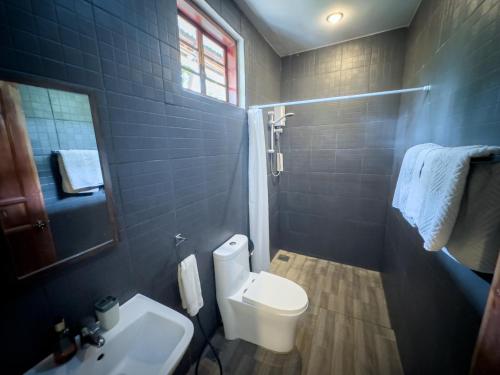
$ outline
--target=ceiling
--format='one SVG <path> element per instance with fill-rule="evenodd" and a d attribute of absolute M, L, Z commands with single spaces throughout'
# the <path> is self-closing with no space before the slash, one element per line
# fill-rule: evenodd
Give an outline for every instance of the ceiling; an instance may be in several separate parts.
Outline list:
<path fill-rule="evenodd" d="M 234 0 L 238 5 L 280 56 L 284 56 L 390 30 L 408 26 L 412 19 L 421 0 L 279 0 Z M 342 20 L 335 24 L 331 24 L 326 21 L 326 16 L 334 12 L 341 12 L 345 15 Z"/>

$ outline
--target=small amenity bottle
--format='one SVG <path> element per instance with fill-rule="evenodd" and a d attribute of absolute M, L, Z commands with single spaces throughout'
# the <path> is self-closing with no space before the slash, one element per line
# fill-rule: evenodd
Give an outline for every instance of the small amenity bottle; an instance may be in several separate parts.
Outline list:
<path fill-rule="evenodd" d="M 70 360 L 74 356 L 77 351 L 77 347 L 75 341 L 66 325 L 65 321 L 62 318 L 54 325 L 54 329 L 56 334 L 56 339 L 53 356 L 55 364 L 62 364 Z"/>

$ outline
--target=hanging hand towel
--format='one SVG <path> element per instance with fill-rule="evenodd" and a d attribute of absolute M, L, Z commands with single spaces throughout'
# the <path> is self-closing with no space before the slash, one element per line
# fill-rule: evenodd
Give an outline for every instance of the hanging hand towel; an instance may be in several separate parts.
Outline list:
<path fill-rule="evenodd" d="M 183 260 L 178 266 L 178 277 L 179 289 L 183 308 L 185 308 L 190 316 L 195 316 L 203 305 L 203 300 L 197 264 L 195 256 L 192 254 Z"/>
<path fill-rule="evenodd" d="M 439 148 L 433 149 L 427 153 L 418 184 L 422 201 L 421 208 L 416 219 L 416 225 L 424 241 L 424 248 L 433 251 L 439 250 L 447 244 L 454 227 L 458 214 L 470 166 L 471 158 L 487 156 L 491 154 L 500 152 L 500 147 L 480 146 L 463 146 L 465 147 Z"/>
<path fill-rule="evenodd" d="M 62 186 L 64 191 L 71 194 L 93 192 L 93 189 L 97 188 L 103 185 L 103 180 L 98 152 L 97 150 L 58 150 L 58 162 L 62 180 Z"/>
<path fill-rule="evenodd" d="M 419 179 L 418 178 L 423 161 L 423 155 L 425 151 L 440 147 L 439 145 L 429 143 L 424 144 L 420 144 L 412 147 L 407 150 L 404 156 L 396 186 L 392 203 L 393 207 L 399 209 L 405 219 L 414 227 L 414 219 L 407 209 L 407 207 L 413 208 L 413 206 L 408 205 L 409 196 L 411 195 L 412 189 L 415 185 L 415 179 Z"/>

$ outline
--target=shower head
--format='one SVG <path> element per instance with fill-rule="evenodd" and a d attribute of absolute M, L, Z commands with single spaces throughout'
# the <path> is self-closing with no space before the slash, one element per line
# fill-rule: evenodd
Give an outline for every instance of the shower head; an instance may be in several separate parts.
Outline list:
<path fill-rule="evenodd" d="M 295 113 L 289 112 L 291 113 L 287 113 L 281 117 L 277 120 L 274 121 L 274 124 L 280 124 L 282 121 L 283 120 L 289 117 L 291 117 L 295 115 Z"/>

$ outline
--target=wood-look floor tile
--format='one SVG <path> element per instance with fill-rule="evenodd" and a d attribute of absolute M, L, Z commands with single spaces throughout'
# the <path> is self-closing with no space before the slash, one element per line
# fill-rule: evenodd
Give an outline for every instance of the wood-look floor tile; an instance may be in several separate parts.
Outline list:
<path fill-rule="evenodd" d="M 398 375 L 403 374 L 394 333 L 391 328 L 381 278 L 378 272 L 310 257 L 291 252 L 280 250 L 271 263 L 270 272 L 287 278 L 299 284 L 306 290 L 309 300 L 309 307 L 297 324 L 296 348 L 291 353 L 283 354 L 275 353 L 241 340 L 228 341 L 224 339 L 223 330 L 219 329 L 212 340 L 219 352 L 226 374 L 249 375 L 329 375 Z M 213 358 L 204 358 L 200 366 L 200 374 L 214 375 L 218 374 L 218 368 Z M 279 260 L 280 255 L 288 256 L 288 261 Z"/>

